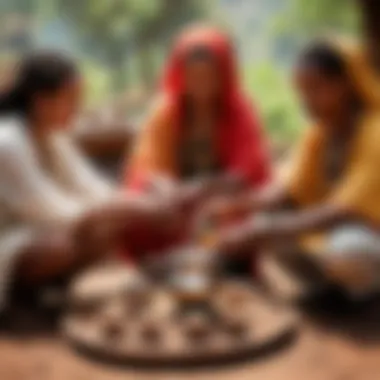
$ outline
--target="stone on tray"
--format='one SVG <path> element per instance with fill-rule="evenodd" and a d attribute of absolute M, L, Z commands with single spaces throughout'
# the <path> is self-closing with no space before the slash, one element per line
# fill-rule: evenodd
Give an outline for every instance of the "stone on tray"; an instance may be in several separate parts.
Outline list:
<path fill-rule="evenodd" d="M 142 321 L 142 322 L 140 326 L 140 331 L 141 337 L 145 343 L 154 344 L 156 344 L 160 342 L 162 337 L 162 332 L 163 334 L 159 321 L 152 318 Z"/>
<path fill-rule="evenodd" d="M 244 337 L 246 333 L 247 333 L 249 328 L 249 324 L 244 318 L 240 318 L 236 315 L 235 317 L 230 315 L 231 316 L 224 316 L 222 323 L 223 323 L 223 328 L 231 337 L 240 338 Z"/>
<path fill-rule="evenodd" d="M 183 325 L 184 331 L 188 339 L 193 342 L 203 342 L 210 337 L 212 329 L 209 318 L 205 314 L 201 313 L 196 314 L 187 316 L 183 321 Z"/>

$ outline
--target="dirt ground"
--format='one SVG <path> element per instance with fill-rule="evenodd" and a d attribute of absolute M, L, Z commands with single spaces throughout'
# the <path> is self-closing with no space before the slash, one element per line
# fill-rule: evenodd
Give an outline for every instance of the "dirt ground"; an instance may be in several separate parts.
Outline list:
<path fill-rule="evenodd" d="M 290 380 L 379 380 L 380 360 L 380 303 L 378 302 L 360 314 L 342 318 L 313 311 L 309 312 L 302 318 L 296 340 L 283 350 L 263 359 L 218 368 L 187 371 L 165 371 L 118 368 L 92 361 L 78 354 L 65 345 L 59 337 L 46 336 L 22 337 L 0 337 L 0 380 L 138 380 L 185 380 L 190 379 L 199 380 L 214 379 L 227 380 L 231 379 Z"/>
<path fill-rule="evenodd" d="M 94 361 L 76 352 L 63 341 L 55 332 L 54 324 L 50 327 L 40 318 L 36 318 L 41 328 L 32 334 L 30 329 L 18 334 L 10 334 L 9 328 L 0 333 L 0 380 L 215 380 L 246 380 L 250 379 L 275 380 L 380 380 L 380 297 L 354 308 L 346 303 L 335 292 L 328 295 L 304 302 L 294 307 L 300 315 L 299 324 L 294 339 L 287 345 L 263 358 L 257 358 L 230 365 L 225 364 L 218 367 L 188 370 L 155 370 L 147 368 L 122 368 Z M 30 325 L 25 318 L 25 313 L 18 313 L 22 321 L 13 316 L 10 323 L 18 326 L 21 324 Z M 287 283 L 285 278 L 280 276 L 278 272 L 273 273 L 284 294 Z"/>

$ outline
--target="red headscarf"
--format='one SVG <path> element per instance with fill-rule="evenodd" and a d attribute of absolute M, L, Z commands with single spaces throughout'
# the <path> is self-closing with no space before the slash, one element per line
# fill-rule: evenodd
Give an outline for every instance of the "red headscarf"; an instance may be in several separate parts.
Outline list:
<path fill-rule="evenodd" d="M 236 172 L 243 175 L 252 186 L 262 185 L 270 177 L 270 163 L 268 149 L 256 111 L 242 92 L 238 78 L 238 71 L 233 48 L 228 37 L 218 30 L 208 27 L 195 27 L 185 31 L 178 39 L 164 73 L 162 84 L 162 90 L 166 105 L 165 110 L 170 120 L 169 125 L 162 125 L 161 129 L 167 130 L 157 134 L 165 137 L 157 138 L 151 142 L 149 149 L 145 149 L 143 153 L 137 149 L 135 157 L 131 157 L 127 180 L 128 185 L 136 185 L 141 186 L 147 174 L 159 174 L 154 172 L 160 155 L 165 154 L 164 166 L 168 165 L 176 168 L 177 154 L 177 148 L 183 126 L 183 106 L 182 102 L 184 90 L 184 59 L 189 51 L 196 47 L 205 47 L 212 53 L 217 61 L 223 82 L 221 111 L 223 116 L 219 119 L 217 129 L 217 145 L 220 162 L 225 171 Z M 145 135 L 154 134 L 149 131 L 144 131 Z M 138 141 L 136 145 L 144 145 L 143 141 Z M 164 146 L 159 155 L 160 145 Z M 149 140 L 149 136 L 145 136 L 145 140 Z M 156 150 L 156 155 L 151 151 Z"/>

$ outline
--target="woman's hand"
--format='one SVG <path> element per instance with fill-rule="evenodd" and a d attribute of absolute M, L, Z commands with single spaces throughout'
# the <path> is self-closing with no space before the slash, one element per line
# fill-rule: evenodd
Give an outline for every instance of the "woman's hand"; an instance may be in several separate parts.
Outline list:
<path fill-rule="evenodd" d="M 235 192 L 243 186 L 243 182 L 239 176 L 226 175 L 218 177 L 206 179 L 201 179 L 182 184 L 163 178 L 158 177 L 152 178 L 152 191 L 145 195 L 141 195 L 135 198 L 135 204 L 133 208 L 136 220 L 140 220 L 140 223 L 147 224 L 164 231 L 171 230 L 180 230 L 192 225 L 192 221 L 204 201 L 215 194 L 224 193 Z"/>
<path fill-rule="evenodd" d="M 156 229 L 164 232 L 167 231 L 173 231 L 178 229 L 182 222 L 182 218 L 181 205 L 176 200 L 166 196 L 156 195 L 158 196 L 142 196 L 137 200 L 134 208 L 135 220 L 139 223 L 151 226 Z"/>
<path fill-rule="evenodd" d="M 225 175 L 221 176 L 195 180 L 178 186 L 174 195 L 179 203 L 181 203 L 184 208 L 192 208 L 197 206 L 211 197 L 220 195 L 235 194 L 244 188 L 244 182 L 242 178 L 236 175 Z"/>
<path fill-rule="evenodd" d="M 209 202 L 205 204 L 203 208 L 201 213 L 203 218 L 208 220 L 212 223 L 222 223 L 225 221 L 234 220 L 241 217 L 245 216 L 248 212 L 247 203 L 245 197 L 235 197 L 221 196 L 213 199 Z"/>
<path fill-rule="evenodd" d="M 241 252 L 248 252 L 257 243 L 259 236 L 258 232 L 255 227 L 252 221 L 250 221 L 235 226 L 227 229 L 221 236 L 216 244 L 216 251 L 223 255 L 230 255 L 237 254 Z"/>
<path fill-rule="evenodd" d="M 243 176 L 236 174 L 229 173 L 211 178 L 208 182 L 208 190 L 213 194 L 233 194 L 242 190 L 246 187 L 246 183 Z"/>
<path fill-rule="evenodd" d="M 277 235 L 272 233 L 273 229 L 277 231 L 276 220 L 267 214 L 260 214 L 241 223 L 227 229 L 223 233 L 216 244 L 218 251 L 223 254 L 236 254 L 242 252 L 246 253 L 257 246 L 264 244 L 275 239 Z M 282 237 L 278 234 L 278 238 Z"/>

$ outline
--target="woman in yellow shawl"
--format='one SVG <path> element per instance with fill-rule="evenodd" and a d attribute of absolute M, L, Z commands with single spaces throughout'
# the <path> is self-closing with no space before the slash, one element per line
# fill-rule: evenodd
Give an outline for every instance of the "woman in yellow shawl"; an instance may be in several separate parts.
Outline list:
<path fill-rule="evenodd" d="M 260 246 L 264 243 L 276 243 L 282 240 L 300 243 L 303 251 L 309 254 L 309 258 L 314 259 L 325 276 L 348 289 L 350 293 L 361 294 L 374 289 L 380 281 L 380 232 L 377 228 L 380 223 L 380 90 L 375 73 L 366 59 L 365 53 L 357 47 L 332 41 L 324 41 L 312 44 L 301 56 L 295 71 L 295 84 L 304 106 L 314 123 L 305 133 L 283 180 L 281 186 L 276 186 L 263 192 L 251 194 L 246 198 L 235 201 L 226 207 L 249 209 L 255 212 L 263 212 L 262 217 L 256 215 L 252 220 L 227 232 L 218 244 L 221 251 L 225 253 L 240 251 L 244 247 Z M 285 201 L 291 201 L 295 207 L 288 211 L 280 211 Z"/>

